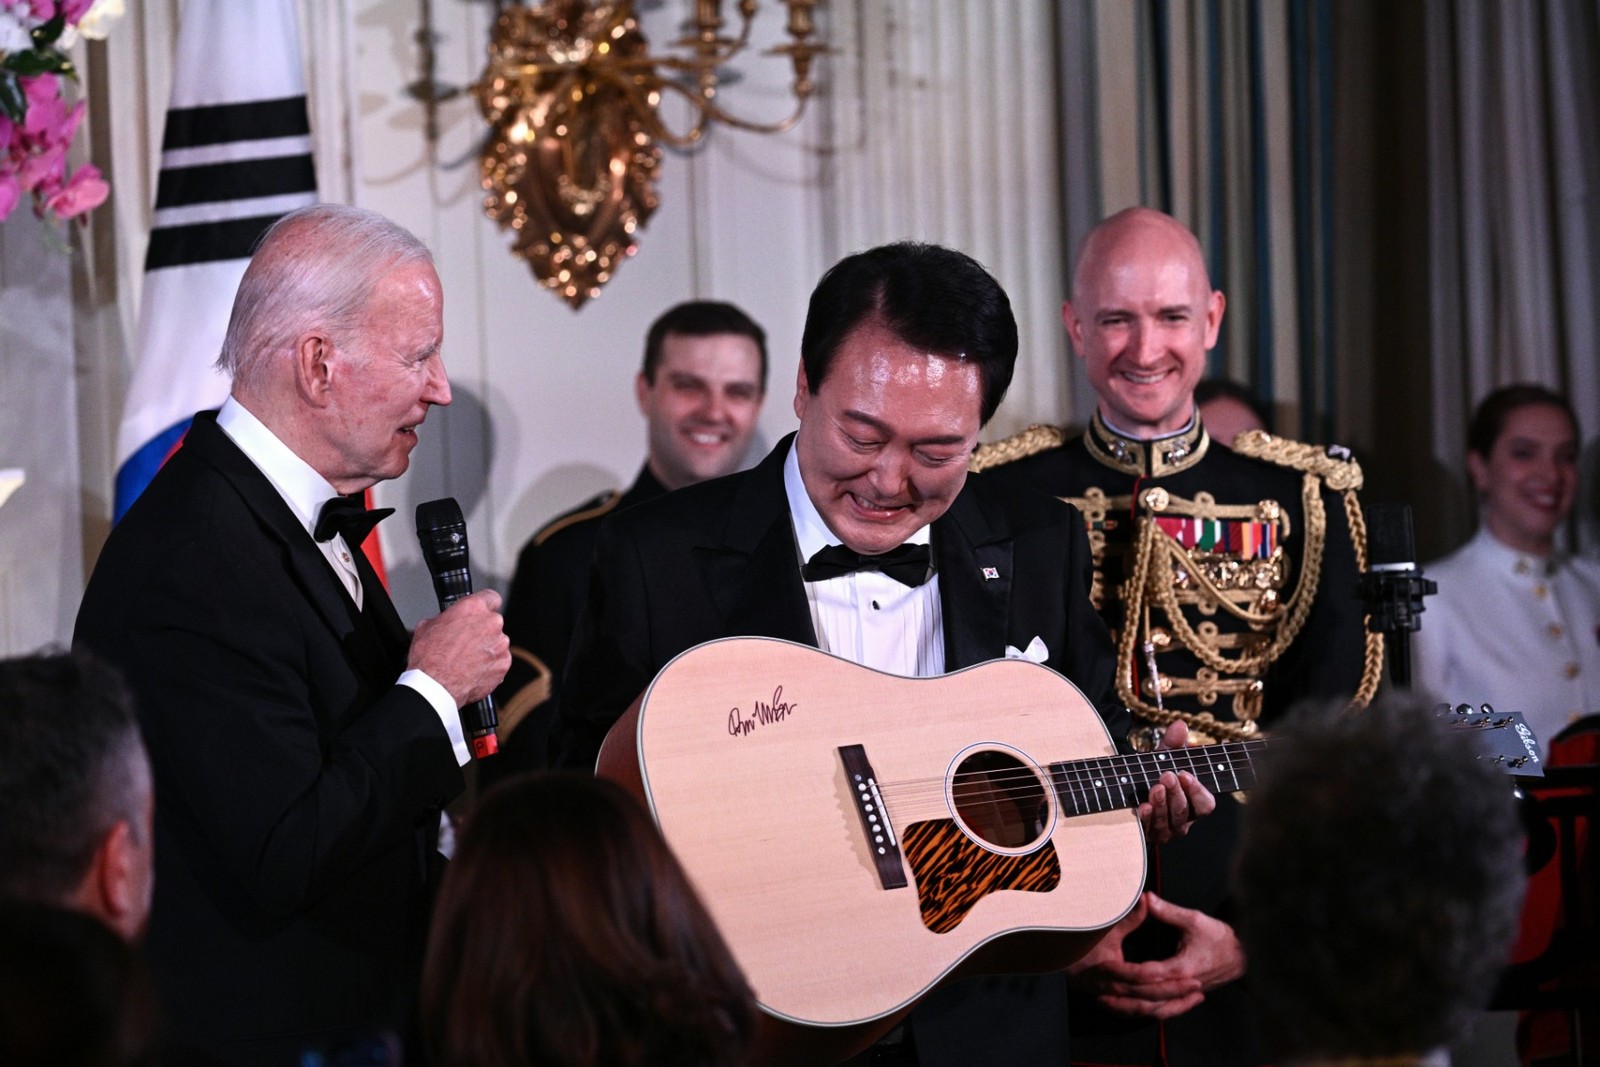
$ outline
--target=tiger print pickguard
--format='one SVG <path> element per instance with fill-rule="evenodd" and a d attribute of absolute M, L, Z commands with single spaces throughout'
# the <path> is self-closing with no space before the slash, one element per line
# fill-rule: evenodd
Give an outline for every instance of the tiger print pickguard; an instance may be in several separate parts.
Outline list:
<path fill-rule="evenodd" d="M 948 933 L 957 927 L 980 899 L 999 890 L 1048 892 L 1060 885 L 1061 869 L 1054 845 L 1049 840 L 1027 855 L 1000 855 L 977 844 L 952 820 L 926 820 L 909 825 L 901 835 L 904 852 L 915 877 L 923 923 L 934 933 Z"/>

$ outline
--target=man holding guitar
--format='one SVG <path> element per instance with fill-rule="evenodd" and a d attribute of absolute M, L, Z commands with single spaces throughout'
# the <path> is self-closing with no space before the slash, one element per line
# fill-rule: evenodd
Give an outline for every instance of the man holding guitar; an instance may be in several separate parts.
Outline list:
<path fill-rule="evenodd" d="M 1129 718 L 1112 693 L 1115 665 L 1107 630 L 1087 598 L 1090 562 L 1082 517 L 1071 506 L 967 474 L 979 431 L 998 406 L 1012 377 L 1018 341 L 1009 299 L 983 268 L 964 254 L 928 245 L 896 244 L 850 256 L 827 272 L 810 299 L 794 402 L 799 428 L 754 469 L 678 491 L 607 519 L 600 532 L 586 608 L 577 628 L 552 738 L 555 762 L 590 766 L 611 725 L 676 655 L 703 642 L 739 635 L 787 638 L 894 675 L 931 676 L 1012 655 L 1043 663 L 1078 684 L 1120 741 Z M 879 1060 L 916 1063 L 1065 1062 L 1064 982 L 1055 975 L 1041 978 L 961 981 L 937 990 L 912 1017 L 903 1045 Z M 1215 806 L 1214 798 L 1192 775 L 1168 773 L 1152 786 L 1138 814 L 1154 840 L 1170 840 Z M 1161 739 L 1167 747 L 1183 747 L 1188 732 L 1180 722 Z M 750 797 L 782 818 L 782 798 Z"/>

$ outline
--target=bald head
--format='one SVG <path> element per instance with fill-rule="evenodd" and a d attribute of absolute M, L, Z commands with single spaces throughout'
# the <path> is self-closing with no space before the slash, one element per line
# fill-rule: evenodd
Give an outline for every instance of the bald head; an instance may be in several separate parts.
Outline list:
<path fill-rule="evenodd" d="M 1083 301 L 1086 287 L 1096 286 L 1105 274 L 1130 262 L 1153 257 L 1183 265 L 1200 289 L 1209 294 L 1211 287 L 1202 249 L 1196 236 L 1184 225 L 1168 214 L 1146 207 L 1134 206 L 1111 215 L 1092 228 L 1080 244 L 1074 267 L 1072 300 Z"/>
<path fill-rule="evenodd" d="M 1212 289 L 1198 240 L 1188 229 L 1169 215 L 1139 206 L 1112 215 L 1091 230 L 1080 246 L 1074 273 L 1072 298 L 1063 306 L 1063 322 L 1099 396 L 1101 417 L 1123 432 L 1146 440 L 1177 432 L 1187 425 L 1194 412 L 1193 389 L 1205 372 L 1205 355 L 1216 343 L 1225 305 L 1223 294 Z"/>

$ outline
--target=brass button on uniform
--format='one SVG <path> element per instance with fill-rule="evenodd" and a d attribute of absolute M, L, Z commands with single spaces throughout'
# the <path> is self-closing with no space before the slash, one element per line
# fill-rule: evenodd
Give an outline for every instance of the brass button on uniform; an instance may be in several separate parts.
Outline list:
<path fill-rule="evenodd" d="M 1578 663 L 1574 662 L 1569 662 L 1564 669 L 1564 676 L 1569 679 L 1574 679 L 1579 676 L 1581 669 Z"/>
<path fill-rule="evenodd" d="M 1533 591 L 1534 596 L 1539 599 L 1543 599 L 1547 597 L 1549 593 L 1548 587 L 1545 583 L 1541 582 L 1534 586 Z"/>
<path fill-rule="evenodd" d="M 1564 635 L 1564 628 L 1560 623 L 1552 622 L 1547 625 L 1546 629 L 1549 636 L 1554 639 L 1561 639 Z"/>

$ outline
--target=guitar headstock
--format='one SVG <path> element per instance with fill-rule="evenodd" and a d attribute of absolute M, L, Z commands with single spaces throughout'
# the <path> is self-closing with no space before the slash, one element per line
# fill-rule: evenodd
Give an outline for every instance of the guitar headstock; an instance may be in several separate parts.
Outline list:
<path fill-rule="evenodd" d="M 1514 712 L 1498 712 L 1486 703 L 1475 709 L 1469 704 L 1456 705 L 1440 704 L 1434 713 L 1454 729 L 1473 730 L 1484 752 L 1480 757 L 1500 765 L 1507 773 L 1517 777 L 1544 777 L 1543 764 L 1538 741 L 1522 714 Z"/>

